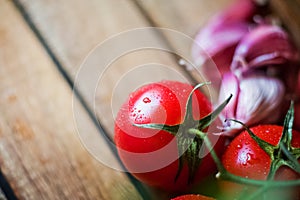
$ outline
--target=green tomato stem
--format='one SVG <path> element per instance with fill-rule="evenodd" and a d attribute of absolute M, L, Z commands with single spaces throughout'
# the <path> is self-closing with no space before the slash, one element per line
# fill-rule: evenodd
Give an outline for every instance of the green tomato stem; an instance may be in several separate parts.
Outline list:
<path fill-rule="evenodd" d="M 222 164 L 222 162 L 221 161 L 212 147 L 212 145 L 210 141 L 206 136 L 206 134 L 201 131 L 200 131 L 197 129 L 189 129 L 189 133 L 193 134 L 201 138 L 206 146 L 207 146 L 207 148 L 211 150 L 210 153 L 213 159 L 216 164 L 219 171 L 220 172 L 225 172 L 226 170 Z"/>
<path fill-rule="evenodd" d="M 255 199 L 261 195 L 262 194 L 269 189 L 269 187 L 271 186 L 267 185 L 263 187 L 262 187 L 256 191 L 256 192 L 251 195 L 247 197 L 241 197 L 245 200 L 251 200 Z"/>
<path fill-rule="evenodd" d="M 282 151 L 289 160 L 293 163 L 293 167 L 292 167 L 296 172 L 300 173 L 300 165 L 296 157 L 290 153 L 290 152 L 287 148 L 286 146 L 281 143 L 280 146 Z"/>
<path fill-rule="evenodd" d="M 218 169 L 219 173 L 217 174 L 217 178 L 220 178 L 224 180 L 232 181 L 237 183 L 256 186 L 271 187 L 288 187 L 298 185 L 300 185 L 300 179 L 296 180 L 284 181 L 262 180 L 258 180 L 240 177 L 233 174 L 227 171 L 224 167 L 221 161 L 214 150 L 210 141 L 206 135 L 206 134 L 199 130 L 195 129 L 189 129 L 189 133 L 195 135 L 199 137 L 203 140 L 203 142 L 207 147 L 207 148 L 211 150 L 210 153 Z"/>
<path fill-rule="evenodd" d="M 296 180 L 284 181 L 263 180 L 258 180 L 246 178 L 241 177 L 230 173 L 231 172 L 226 171 L 225 173 L 220 173 L 218 177 L 224 179 L 224 180 L 233 181 L 237 183 L 249 185 L 258 186 L 266 186 L 266 185 L 270 187 L 288 187 L 298 185 L 300 185 L 300 179 Z"/>

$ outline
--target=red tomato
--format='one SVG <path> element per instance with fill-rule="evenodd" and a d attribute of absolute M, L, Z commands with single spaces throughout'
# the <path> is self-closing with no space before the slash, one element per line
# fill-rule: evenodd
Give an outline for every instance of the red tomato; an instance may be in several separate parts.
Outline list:
<path fill-rule="evenodd" d="M 119 110 L 115 123 L 115 142 L 121 160 L 130 173 L 131 173 L 138 179 L 146 184 L 170 191 L 180 191 L 188 189 L 191 185 L 188 182 L 189 169 L 185 162 L 180 174 L 175 181 L 176 176 L 179 164 L 178 159 L 178 146 L 175 136 L 163 130 L 156 130 L 137 127 L 132 124 L 143 124 L 156 123 L 170 125 L 175 125 L 183 122 L 185 114 L 185 108 L 188 97 L 193 88 L 191 85 L 175 81 L 164 81 L 160 82 L 148 84 L 138 89 L 130 95 L 128 99 Z M 197 90 L 193 95 L 193 117 L 198 120 L 212 111 L 212 106 L 204 94 Z M 194 178 L 195 182 L 212 173 L 216 170 L 215 164 L 210 156 L 205 156 L 197 170 Z M 216 145 L 216 151 L 220 151 L 224 147 L 221 139 Z"/>
<path fill-rule="evenodd" d="M 266 180 L 270 170 L 271 162 L 270 156 L 262 149 L 260 147 L 251 137 L 247 131 L 244 131 L 236 137 L 228 146 L 224 153 L 222 158 L 222 162 L 224 166 L 230 173 L 246 178 L 262 180 Z M 282 134 L 283 128 L 282 126 L 272 125 L 260 125 L 250 129 L 253 133 L 261 139 L 273 145 L 277 145 L 278 144 Z M 275 175 L 275 180 L 290 180 L 299 179 L 300 175 L 291 169 L 285 166 L 281 166 Z M 233 193 L 238 193 L 242 189 L 241 185 L 238 185 L 234 183 L 222 182 L 223 190 L 233 190 L 228 193 L 235 192 Z M 296 148 L 300 148 L 300 133 L 296 131 L 293 131 L 291 145 Z"/>
<path fill-rule="evenodd" d="M 201 195 L 192 194 L 189 194 L 180 196 L 177 197 L 170 200 L 214 200 L 214 198 L 209 197 Z"/>

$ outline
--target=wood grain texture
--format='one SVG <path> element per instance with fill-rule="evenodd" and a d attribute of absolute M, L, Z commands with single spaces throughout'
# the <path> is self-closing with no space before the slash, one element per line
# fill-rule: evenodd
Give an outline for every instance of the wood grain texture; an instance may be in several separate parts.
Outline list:
<path fill-rule="evenodd" d="M 156 26 L 173 29 L 182 32 L 187 35 L 193 37 L 200 28 L 205 24 L 206 24 L 209 18 L 222 9 L 235 1 L 236 0 L 217 0 L 213 1 L 205 0 L 193 0 L 185 1 L 175 0 L 171 3 L 167 1 L 151 0 L 153 1 L 143 0 L 134 0 L 137 4 L 141 6 L 151 19 Z"/>
<path fill-rule="evenodd" d="M 191 0 L 187 1 L 175 0 L 171 3 L 167 1 L 155 0 L 134 0 L 144 11 L 149 17 L 153 22 L 153 26 L 162 27 L 175 30 L 181 32 L 189 37 L 194 38 L 197 33 L 207 22 L 214 14 L 235 1 L 236 0 L 216 0 L 212 1 L 208 0 Z M 170 36 L 170 43 L 174 48 L 179 49 L 183 49 L 189 53 L 191 44 L 183 43 L 182 41 L 178 41 L 174 40 Z M 168 38 L 168 34 L 166 37 Z"/>
<path fill-rule="evenodd" d="M 271 2 L 270 0 L 270 5 L 275 14 L 282 20 L 282 22 L 286 27 L 290 33 L 294 40 L 298 48 L 300 49 L 300 11 L 299 13 L 300 7 L 300 1 L 298 0 L 284 0 L 286 1 L 278 0 L 272 0 Z"/>
<path fill-rule="evenodd" d="M 93 50 L 95 50 L 98 44 L 102 45 L 113 37 L 125 31 L 138 28 L 149 27 L 150 25 L 145 18 L 132 1 L 126 0 L 119 1 L 117 0 L 66 0 L 59 3 L 49 0 L 36 1 L 34 0 L 20 0 L 21 4 L 25 9 L 33 23 L 44 38 L 46 42 L 70 77 L 74 81 L 86 56 Z M 100 51 L 99 56 L 95 56 L 95 60 L 88 61 L 94 66 L 89 69 L 86 76 L 82 77 L 76 85 L 89 107 L 102 122 L 108 131 L 111 137 L 113 133 L 113 119 L 116 111 L 128 96 L 129 92 L 143 84 L 149 82 L 167 79 L 181 80 L 183 79 L 188 81 L 188 77 L 170 53 L 166 51 L 158 49 L 138 49 L 127 53 L 126 55 L 121 55 L 114 60 L 102 63 L 100 62 L 110 58 L 106 57 L 99 61 L 102 54 Z M 155 33 L 149 33 L 147 40 L 147 44 L 158 44 L 167 45 L 160 35 Z M 105 52 L 112 53 L 121 49 L 122 45 L 120 43 L 120 47 L 116 46 L 107 48 Z M 136 74 L 142 67 L 139 66 L 144 65 L 153 66 L 158 70 L 141 70 L 137 76 Z M 128 41 L 132 44 L 138 43 L 141 39 L 138 35 L 134 41 Z M 106 70 L 105 74 L 95 73 L 100 69 Z M 167 67 L 162 70 L 158 69 L 160 65 Z M 92 80 L 99 79 L 96 85 Z"/>
<path fill-rule="evenodd" d="M 153 26 L 166 28 L 172 30 L 177 31 L 185 35 L 188 39 L 179 39 L 171 34 L 166 34 L 164 35 L 166 39 L 173 48 L 179 50 L 185 54 L 183 55 L 189 55 L 190 57 L 179 56 L 178 59 L 183 59 L 189 61 L 192 65 L 194 62 L 191 56 L 191 50 L 196 34 L 207 24 L 209 19 L 218 12 L 231 4 L 235 2 L 235 0 L 191 0 L 187 1 L 175 0 L 171 3 L 167 1 L 153 0 L 134 0 L 135 3 L 142 9 L 143 13 L 146 13 Z M 193 78 L 196 82 L 201 82 L 205 81 L 205 77 L 200 73 L 199 74 L 199 69 L 193 68 L 190 67 L 189 72 Z M 212 99 L 216 99 L 217 93 L 212 89 L 208 90 L 204 90 Z"/>
<path fill-rule="evenodd" d="M 7 200 L 7 199 L 3 191 L 2 190 L 1 188 L 0 191 L 0 200 Z"/>
<path fill-rule="evenodd" d="M 0 18 L 6 20 L 0 20 L 0 140 L 0 161 L 1 169 L 19 199 L 122 199 L 126 199 L 129 195 L 134 199 L 142 199 L 134 187 L 123 173 L 114 170 L 100 163 L 85 150 L 79 139 L 73 119 L 72 98 L 72 90 L 60 74 L 35 36 L 11 2 L 7 0 L 1 0 L 0 5 Z M 86 113 L 75 99 L 74 104 L 81 112 L 81 119 L 85 125 L 85 130 L 90 141 L 95 141 L 104 150 L 103 154 L 109 158 L 114 159 L 113 155 Z"/>

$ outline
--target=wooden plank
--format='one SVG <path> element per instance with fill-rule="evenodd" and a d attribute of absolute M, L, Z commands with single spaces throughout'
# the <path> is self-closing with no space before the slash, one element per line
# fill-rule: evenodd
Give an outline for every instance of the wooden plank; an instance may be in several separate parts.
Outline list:
<path fill-rule="evenodd" d="M 59 3 L 49 0 L 38 1 L 30 0 L 20 0 L 21 5 L 28 14 L 30 19 L 41 34 L 49 47 L 61 64 L 63 68 L 71 78 L 74 81 L 81 64 L 90 51 L 98 44 L 105 41 L 115 35 L 131 29 L 147 27 L 150 25 L 142 14 L 138 10 L 132 1 L 126 0 L 91 0 L 87 1 L 81 0 L 66 0 Z M 104 64 L 97 64 L 98 60 L 94 61 L 95 65 L 89 69 L 89 74 L 86 79 L 80 80 L 77 86 L 91 110 L 94 110 L 94 102 L 96 105 L 95 113 L 102 121 L 112 138 L 113 132 L 113 118 L 115 111 L 127 97 L 129 92 L 146 82 L 167 79 L 173 79 L 177 80 L 188 79 L 181 68 L 169 53 L 163 50 L 152 50 L 148 48 L 134 51 L 122 56 L 121 55 L 113 62 L 109 66 L 106 74 L 100 78 L 96 71 L 100 68 L 108 67 Z M 156 67 L 157 70 L 149 70 L 146 72 L 141 72 L 134 78 L 127 78 L 139 70 L 140 66 L 148 63 L 158 63 L 169 67 L 169 70 L 160 70 Z M 149 33 L 147 43 L 160 44 L 164 45 L 164 41 L 160 38 L 159 34 L 153 33 Z M 97 88 L 91 80 L 98 79 L 102 78 Z M 111 47 L 106 51 L 111 52 L 118 51 L 119 47 Z M 131 45 L 142 39 L 138 35 L 135 41 L 130 41 Z M 116 92 L 115 88 L 120 88 L 120 85 L 126 86 Z M 128 82 L 120 82 L 120 81 L 131 80 Z M 113 109 L 110 108 L 113 101 Z"/>
<path fill-rule="evenodd" d="M 7 199 L 2 189 L 0 189 L 0 200 L 7 200 Z"/>
<path fill-rule="evenodd" d="M 171 3 L 167 1 L 151 0 L 152 1 L 138 0 L 134 0 L 137 6 L 141 9 L 143 13 L 147 13 L 148 18 L 152 23 L 153 26 L 166 28 L 172 30 L 177 31 L 185 35 L 189 39 L 183 40 L 184 39 L 179 39 L 171 34 L 164 34 L 165 38 L 174 49 L 180 50 L 180 52 L 185 52 L 186 57 L 178 56 L 178 60 L 182 59 L 186 61 L 189 60 L 191 64 L 195 63 L 191 57 L 191 49 L 196 35 L 203 26 L 207 23 L 209 19 L 219 11 L 232 4 L 236 0 L 215 0 L 211 1 L 205 0 L 193 0 L 185 1 L 175 0 Z M 197 69 L 189 67 L 189 72 L 195 81 L 202 82 L 206 80 L 206 79 Z M 216 91 L 210 88 L 210 90 L 205 90 L 207 96 L 210 96 L 213 101 L 216 101 L 217 97 Z"/>
<path fill-rule="evenodd" d="M 299 37 L 300 31 L 300 11 L 299 13 L 300 7 L 300 1 L 298 0 L 297 1 L 293 0 L 287 0 L 283 1 L 281 0 L 272 0 L 271 2 L 270 0 L 270 5 L 276 16 L 277 15 L 281 19 L 283 23 L 291 34 L 298 48 L 300 49 L 300 35 Z"/>
<path fill-rule="evenodd" d="M 236 0 L 216 0 L 212 1 L 204 0 L 191 0 L 187 1 L 175 0 L 171 3 L 167 1 L 153 0 L 149 1 L 141 0 L 134 0 L 139 7 L 146 13 L 147 13 L 149 18 L 152 22 L 154 26 L 167 28 L 175 30 L 187 35 L 192 40 L 200 29 L 201 29 L 214 14 L 235 1 Z M 165 37 L 169 37 L 170 43 L 176 49 L 182 49 L 190 53 L 191 43 L 186 43 L 186 41 L 175 40 L 168 36 Z"/>
<path fill-rule="evenodd" d="M 236 0 L 217 0 L 213 1 L 201 0 L 193 0 L 185 1 L 175 0 L 171 3 L 167 1 L 151 0 L 153 1 L 133 0 L 145 11 L 146 11 L 149 17 L 153 21 L 153 25 L 173 29 L 181 32 L 190 36 L 194 36 L 199 29 L 205 24 L 210 17 Z"/>
<path fill-rule="evenodd" d="M 18 198 L 25 199 L 125 199 L 129 196 L 135 199 L 141 199 L 135 188 L 123 173 L 115 171 L 99 162 L 85 150 L 79 139 L 73 119 L 72 98 L 72 91 L 59 72 L 33 33 L 14 6 L 10 0 L 2 0 L 0 4 L 0 18 L 6 20 L 0 20 L 0 123 L 0 156 L 1 170 Z M 101 147 L 103 155 L 110 159 L 115 160 L 105 141 L 100 137 L 98 131 L 76 99 L 73 103 L 80 111 L 87 137 Z"/>
<path fill-rule="evenodd" d="M 167 1 L 151 0 L 153 1 L 138 0 L 134 0 L 148 15 L 151 21 L 153 21 L 153 25 L 172 29 L 177 30 L 186 34 L 192 38 L 194 38 L 195 34 L 203 27 L 209 18 L 217 12 L 230 4 L 234 3 L 237 0 L 217 0 L 213 1 L 201 0 L 196 0 L 184 1 L 176 0 L 171 3 Z M 300 0 L 270 0 L 269 2 L 274 14 L 278 16 L 282 19 L 283 23 L 288 29 L 293 37 L 298 47 L 300 48 L 300 39 L 299 35 L 300 31 Z M 190 51 L 190 44 L 184 44 L 170 38 L 170 43 L 176 48 L 183 48 L 187 51 Z"/>
<path fill-rule="evenodd" d="M 21 5 L 25 10 L 29 19 L 43 37 L 43 39 L 58 60 L 62 67 L 71 78 L 73 82 L 85 57 L 98 43 L 107 41 L 111 36 L 133 28 L 143 28 L 151 25 L 133 2 L 126 0 L 121 1 L 113 0 L 92 0 L 88 1 L 78 0 L 67 0 L 63 1 L 58 4 L 54 1 L 46 0 L 40 1 L 20 0 Z M 94 79 L 93 75 L 97 76 L 97 74 L 89 74 L 88 79 L 82 79 L 77 86 L 92 111 L 94 111 L 93 100 L 96 100 L 96 107 L 95 111 L 98 117 L 104 122 L 109 133 L 112 134 L 113 120 L 113 115 L 115 111 L 111 112 L 111 102 L 118 107 L 130 91 L 144 80 L 173 79 L 182 79 L 182 77 L 189 79 L 185 75 L 182 68 L 177 65 L 177 60 L 169 53 L 165 51 L 147 49 L 131 52 L 125 56 L 120 56 L 108 69 L 105 76 L 100 79 L 98 87 L 94 90 L 89 87 L 89 78 Z M 170 74 L 170 70 L 158 70 L 153 73 L 141 73 L 130 79 L 138 70 L 135 70 L 137 66 L 149 63 L 157 63 L 167 66 L 175 72 Z M 150 33 L 148 39 L 154 43 L 164 43 L 159 34 Z M 91 62 L 96 63 L 90 72 L 95 72 L 100 65 L 97 65 L 97 60 Z M 96 90 L 95 99 L 91 97 Z M 117 89 L 122 92 L 113 93 Z M 104 121 L 101 116 L 105 116 Z M 129 78 L 129 82 L 125 81 Z"/>

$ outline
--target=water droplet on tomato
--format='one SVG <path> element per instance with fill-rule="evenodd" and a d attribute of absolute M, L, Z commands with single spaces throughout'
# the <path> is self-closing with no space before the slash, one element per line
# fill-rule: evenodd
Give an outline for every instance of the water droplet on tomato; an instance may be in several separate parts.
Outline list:
<path fill-rule="evenodd" d="M 151 101 L 151 99 L 147 97 L 146 96 L 143 100 L 144 103 L 150 103 Z"/>
<path fill-rule="evenodd" d="M 249 153 L 246 154 L 247 158 L 247 161 L 250 161 L 251 159 L 251 154 Z"/>
<path fill-rule="evenodd" d="M 239 162 L 244 166 L 246 166 L 250 164 L 250 165 L 253 164 L 254 155 L 250 153 L 245 153 L 248 151 L 246 151 L 242 152 L 239 156 Z"/>
<path fill-rule="evenodd" d="M 237 146 L 238 149 L 241 149 L 242 147 L 239 143 Z"/>

